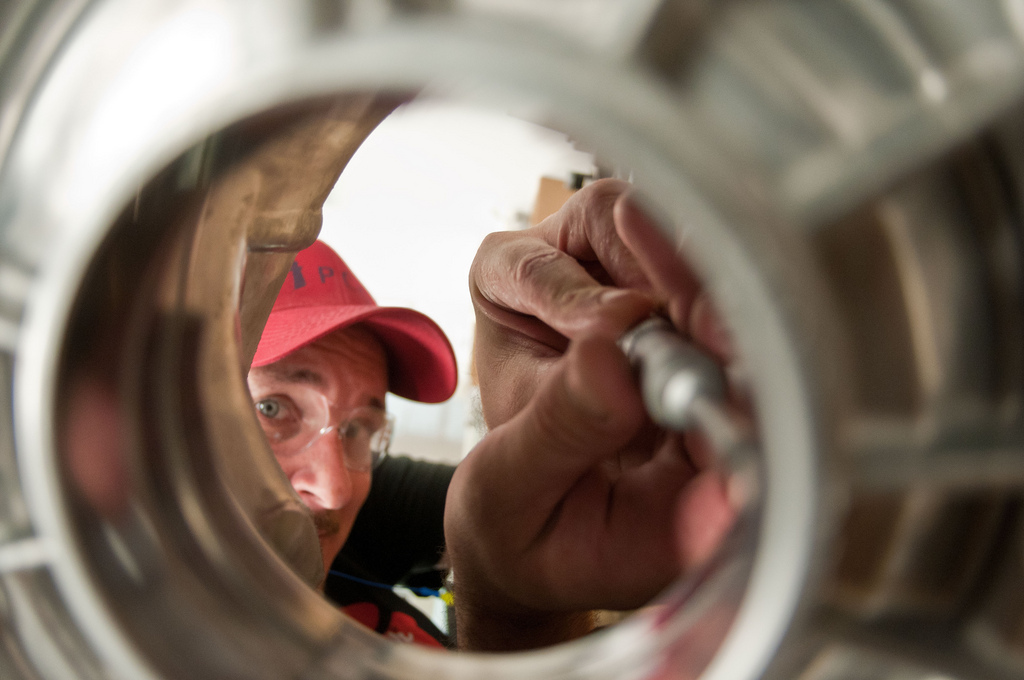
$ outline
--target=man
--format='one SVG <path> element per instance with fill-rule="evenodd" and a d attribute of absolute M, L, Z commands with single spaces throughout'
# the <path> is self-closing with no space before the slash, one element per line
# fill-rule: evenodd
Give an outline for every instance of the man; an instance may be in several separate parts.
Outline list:
<path fill-rule="evenodd" d="M 492 430 L 457 469 L 444 510 L 444 534 L 455 577 L 458 646 L 465 650 L 500 651 L 535 648 L 579 637 L 592 630 L 591 609 L 628 609 L 644 604 L 684 570 L 697 566 L 714 551 L 735 515 L 726 492 L 728 481 L 712 465 L 700 438 L 657 431 L 645 416 L 636 385 L 615 340 L 626 330 L 658 308 L 667 314 L 681 331 L 725 361 L 729 356 L 728 340 L 695 279 L 627 191 L 625 183 L 599 181 L 575 195 L 559 213 L 529 231 L 493 235 L 481 247 L 469 278 L 477 315 L 476 359 L 485 419 Z M 370 352 L 325 353 L 322 360 L 373 360 Z M 290 476 L 302 496 L 303 480 Z M 351 405 L 373 403 L 370 396 Z"/>
<path fill-rule="evenodd" d="M 417 566 L 433 566 L 443 550 L 442 516 L 445 494 L 452 468 L 402 459 L 379 460 L 387 448 L 391 425 L 384 406 L 387 391 L 419 402 L 434 403 L 449 399 L 457 384 L 456 362 L 448 338 L 432 320 L 410 309 L 379 307 L 340 257 L 320 241 L 298 254 L 265 326 L 248 378 L 258 418 L 278 462 L 302 501 L 312 510 L 327 574 L 324 592 L 354 618 L 394 639 L 436 646 L 447 641 L 429 620 L 390 591 L 389 587 Z M 373 486 L 382 495 L 376 516 L 360 515 L 375 476 L 379 478 Z M 354 545 L 349 555 L 339 555 L 351 534 Z"/>

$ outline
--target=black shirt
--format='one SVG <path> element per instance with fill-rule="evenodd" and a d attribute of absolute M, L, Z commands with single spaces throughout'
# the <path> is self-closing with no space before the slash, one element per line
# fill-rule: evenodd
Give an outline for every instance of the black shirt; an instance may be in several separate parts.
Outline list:
<path fill-rule="evenodd" d="M 444 550 L 443 518 L 446 494 L 455 466 L 388 456 L 374 470 L 369 495 L 359 513 L 344 547 L 332 565 L 331 570 L 387 586 L 399 584 L 440 588 L 444 574 L 434 568 Z M 421 612 L 389 589 L 365 585 L 339 576 L 328 574 L 324 593 L 356 619 L 390 637 L 422 643 L 416 627 L 445 646 L 451 643 Z"/>

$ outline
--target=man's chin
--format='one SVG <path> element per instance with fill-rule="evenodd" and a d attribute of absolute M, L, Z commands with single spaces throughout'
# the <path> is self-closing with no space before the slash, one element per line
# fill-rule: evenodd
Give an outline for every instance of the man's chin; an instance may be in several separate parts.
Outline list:
<path fill-rule="evenodd" d="M 325 574 L 340 551 L 346 537 L 342 532 L 341 523 L 334 513 L 313 514 L 324 564 Z"/>
<path fill-rule="evenodd" d="M 337 517 L 332 514 L 324 513 L 316 513 L 313 517 L 314 522 L 318 535 L 322 539 L 337 535 L 340 531 L 340 523 Z"/>

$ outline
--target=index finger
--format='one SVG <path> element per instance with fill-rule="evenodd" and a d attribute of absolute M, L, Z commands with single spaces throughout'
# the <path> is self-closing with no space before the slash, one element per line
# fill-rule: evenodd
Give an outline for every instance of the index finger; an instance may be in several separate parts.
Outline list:
<path fill-rule="evenodd" d="M 643 291 L 602 285 L 572 256 L 537 238 L 526 238 L 515 232 L 500 232 L 488 236 L 482 244 L 471 268 L 470 279 L 471 296 L 478 312 L 500 326 L 512 328 L 554 347 L 562 343 L 540 331 L 530 317 L 539 319 L 566 339 L 588 334 L 617 337 L 635 322 L 649 314 L 655 305 L 653 298 Z"/>
<path fill-rule="evenodd" d="M 553 247 L 582 263 L 595 279 L 604 284 L 651 292 L 653 288 L 650 280 L 633 253 L 621 239 L 615 224 L 614 207 L 620 198 L 630 191 L 630 184 L 622 180 L 602 179 L 587 185 L 571 196 L 557 213 L 540 222 L 534 229 L 540 238 Z"/>

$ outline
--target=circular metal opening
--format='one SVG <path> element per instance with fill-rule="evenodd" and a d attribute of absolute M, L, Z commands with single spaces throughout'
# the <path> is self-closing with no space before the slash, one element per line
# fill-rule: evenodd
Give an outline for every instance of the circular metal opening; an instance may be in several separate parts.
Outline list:
<path fill-rule="evenodd" d="M 620 59 L 626 32 L 569 41 L 558 22 L 507 20 L 441 3 L 187 3 L 142 7 L 110 0 L 87 9 L 54 3 L 23 15 L 73 27 L 30 96 L 6 155 L 1 184 L 4 280 L 28 282 L 6 303 L 21 316 L 3 368 L 14 381 L 19 476 L 4 523 L 5 614 L 21 639 L 38 630 L 61 630 L 11 654 L 57 678 L 60 672 L 131 677 L 523 677 L 758 677 L 840 677 L 855 650 L 866 646 L 885 667 L 871 636 L 934 610 L 894 596 L 899 579 L 863 590 L 866 568 L 844 571 L 859 525 L 875 540 L 885 509 L 944 508 L 989 528 L 959 586 L 987 602 L 981 571 L 1012 575 L 1013 508 L 1019 503 L 1019 380 L 989 381 L 1002 368 L 1019 369 L 1019 352 L 984 335 L 1018 338 L 1016 217 L 1011 206 L 966 247 L 958 226 L 979 216 L 946 204 L 949 228 L 930 241 L 906 225 L 928 221 L 927 198 L 967 185 L 955 168 L 997 168 L 986 188 L 1016 178 L 1013 125 L 993 129 L 990 148 L 942 158 L 935 172 L 902 172 L 963 138 L 1018 94 L 1019 54 L 1012 3 L 984 3 L 963 42 L 921 38 L 944 62 L 924 69 L 891 26 L 920 26 L 916 11 L 882 18 L 848 2 L 857 21 L 837 30 L 833 11 L 781 2 L 737 13 L 709 34 L 705 60 L 692 67 L 688 50 L 657 50 L 659 31 L 634 31 L 637 60 Z M 274 208 L 313 206 L 369 129 L 399 102 L 424 95 L 486 104 L 566 132 L 632 175 L 719 304 L 743 357 L 762 454 L 763 495 L 749 531 L 696 588 L 684 582 L 665 594 L 656 611 L 567 646 L 507 657 L 432 654 L 387 643 L 346 620 L 302 584 L 304 520 L 251 420 L 243 376 L 266 297 L 288 256 L 316 234 L 316 215 Z M 891 107 L 878 117 L 846 100 L 844 108 L 784 68 L 781 85 L 757 70 L 738 46 L 753 35 L 768 58 L 784 35 L 820 38 L 831 30 L 852 44 L 883 43 L 905 70 L 889 71 L 841 41 L 836 46 L 855 66 L 815 61 L 820 42 L 799 43 L 826 75 L 851 77 Z M 1005 669 L 1013 644 L 983 606 L 950 597 L 929 649 L 974 630 L 981 666 Z M 856 297 L 858 252 L 892 256 L 878 276 L 889 276 L 905 307 L 895 311 Z M 965 322 L 978 332 L 963 342 L 987 358 L 974 362 L 945 339 L 959 324 L 937 324 L 927 309 L 964 310 L 980 299 L 995 312 Z M 933 120 L 915 107 L 938 91 L 947 86 L 960 117 L 940 135 L 914 134 L 901 127 Z M 281 157 L 315 157 L 305 182 L 252 184 L 264 152 L 263 182 Z M 978 43 L 1004 48 L 1002 86 L 972 78 Z M 942 279 L 919 264 L 952 261 L 961 286 L 929 298 L 927 284 Z M 892 348 L 906 351 L 914 370 L 871 373 Z M 1003 238 L 1010 245 L 1000 269 L 986 249 Z M 981 201 L 1016 203 L 1016 191 L 1004 187 Z M 894 127 L 904 135 L 900 162 L 888 151 Z M 959 474 L 968 458 L 985 468 L 968 483 Z M 668 2 L 656 12 L 620 15 L 653 20 L 679 8 Z M 891 336 L 857 332 L 879 319 Z M 935 21 L 950 26 L 963 17 L 954 8 Z M 288 204 L 295 186 L 315 198 Z M 314 150 L 288 143 L 332 139 Z M 879 186 L 887 190 L 878 203 L 862 203 Z M 293 557 L 291 571 L 267 546 Z"/>
<path fill-rule="evenodd" d="M 297 581 L 263 543 L 268 540 L 301 573 L 311 574 L 304 514 L 282 483 L 253 420 L 243 372 L 254 347 L 251 335 L 295 253 L 316 235 L 316 210 L 344 162 L 374 124 L 408 96 L 350 95 L 292 104 L 227 127 L 190 149 L 141 187 L 92 256 L 70 310 L 56 372 L 57 454 L 55 501 L 47 504 L 50 520 L 67 536 L 68 562 L 75 560 L 98 600 L 79 615 L 129 633 L 113 651 L 123 657 L 136 652 L 163 674 L 284 673 L 299 669 L 328 675 L 385 659 L 377 670 L 398 677 L 419 675 L 425 668 L 463 664 L 514 675 L 580 672 L 579 659 L 603 659 L 604 671 L 616 675 L 650 663 L 651 651 L 685 645 L 703 650 L 687 659 L 690 664 L 707 663 L 736 616 L 753 565 L 762 512 L 754 507 L 714 567 L 681 583 L 652 608 L 621 625 L 566 647 L 536 653 L 529 660 L 470 657 L 453 661 L 377 639 L 347 621 Z M 377 651 L 368 659 L 352 656 L 353 643 Z M 175 645 L 168 645 L 168 630 L 178 628 Z M 809 486 L 792 498 L 810 499 Z"/>

